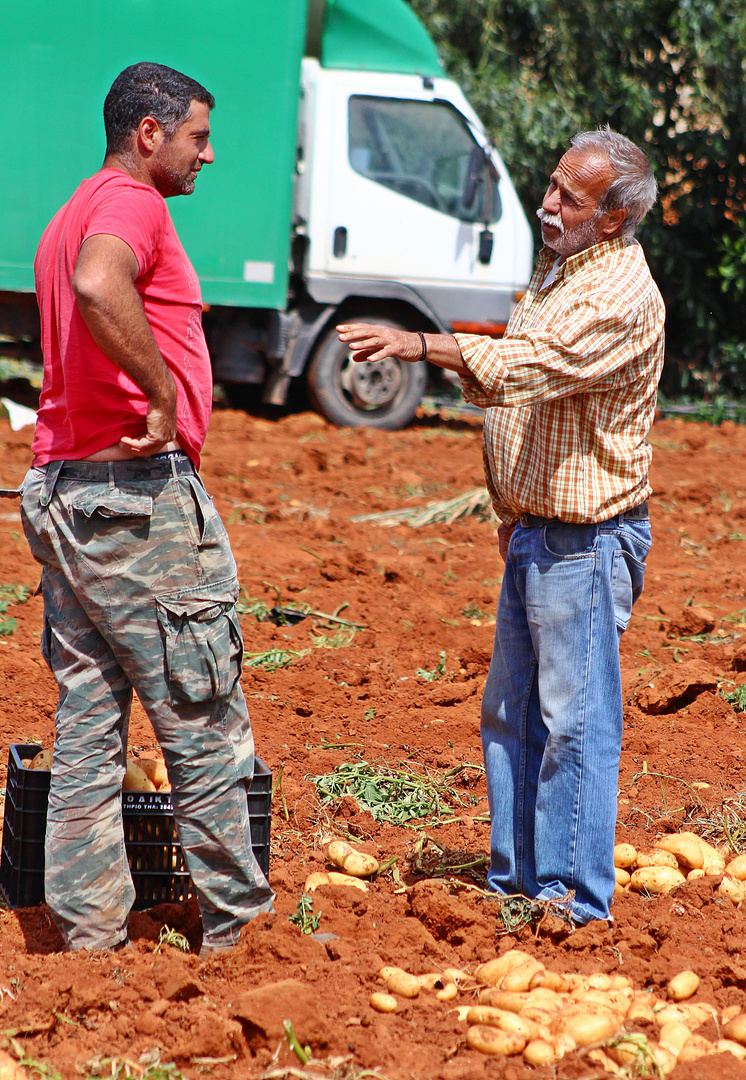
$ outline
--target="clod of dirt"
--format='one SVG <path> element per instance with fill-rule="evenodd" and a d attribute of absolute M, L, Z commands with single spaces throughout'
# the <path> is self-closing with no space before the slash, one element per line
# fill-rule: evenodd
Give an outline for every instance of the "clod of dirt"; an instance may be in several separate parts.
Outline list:
<path fill-rule="evenodd" d="M 637 703 L 644 712 L 651 714 L 659 714 L 673 711 L 693 701 L 703 692 L 716 689 L 718 681 L 712 670 L 711 666 L 700 660 L 692 660 L 677 665 L 671 670 L 658 677 L 649 685 L 643 687 L 637 697 Z"/>

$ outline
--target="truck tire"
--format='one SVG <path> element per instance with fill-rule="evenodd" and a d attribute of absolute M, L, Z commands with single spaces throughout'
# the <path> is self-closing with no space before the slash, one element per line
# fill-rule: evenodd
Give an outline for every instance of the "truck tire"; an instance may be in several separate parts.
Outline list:
<path fill-rule="evenodd" d="M 410 363 L 391 358 L 375 363 L 353 363 L 348 347 L 339 341 L 335 331 L 332 327 L 319 342 L 307 372 L 308 397 L 313 408 L 331 422 L 341 427 L 365 426 L 388 430 L 400 430 L 411 421 L 422 399 L 428 378 L 426 362 Z M 345 323 L 368 322 L 404 329 L 400 324 L 374 316 L 345 316 Z"/>

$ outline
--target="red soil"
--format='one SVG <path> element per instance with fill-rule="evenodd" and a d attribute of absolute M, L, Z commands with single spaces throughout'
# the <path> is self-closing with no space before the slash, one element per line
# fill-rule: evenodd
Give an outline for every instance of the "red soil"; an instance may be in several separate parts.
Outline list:
<path fill-rule="evenodd" d="M 482 895 L 480 870 L 437 876 L 446 851 L 457 862 L 477 861 L 488 849 L 485 788 L 480 766 L 479 702 L 488 667 L 501 572 L 494 525 L 471 519 L 417 528 L 351 522 L 355 515 L 427 504 L 481 486 L 480 425 L 424 418 L 402 433 L 334 429 L 310 413 L 270 422 L 228 410 L 215 412 L 202 472 L 229 529 L 247 598 L 299 603 L 365 625 L 345 648 L 315 648 L 283 670 L 243 673 L 259 753 L 281 779 L 274 794 L 270 877 L 277 894 L 276 913 L 248 925 L 235 952 L 207 960 L 155 945 L 164 923 L 182 931 L 196 949 L 202 932 L 193 902 L 131 916 L 132 952 L 64 954 L 46 909 L 0 910 L 0 1044 L 72 1079 L 80 1075 L 137 1075 L 149 1061 L 173 1062 L 186 1077 L 313 1076 L 411 1078 L 589 1078 L 603 1074 L 581 1053 L 568 1054 L 556 1068 L 531 1069 L 519 1058 L 486 1058 L 467 1048 L 456 1010 L 425 993 L 388 1016 L 372 1012 L 368 1002 L 382 964 L 395 964 L 418 974 L 451 966 L 469 969 L 517 944 L 556 971 L 621 973 L 659 994 L 674 973 L 691 966 L 702 979 L 695 999 L 721 1007 L 746 1004 L 746 918 L 709 877 L 657 899 L 625 893 L 613 905 L 614 920 L 569 933 L 555 922 L 505 935 L 495 901 Z M 654 542 L 645 589 L 621 646 L 627 728 L 621 760 L 618 839 L 649 848 L 663 832 L 694 829 L 724 847 L 725 833 L 709 822 L 728 804 L 731 824 L 738 823 L 738 798 L 746 789 L 745 719 L 719 694 L 746 680 L 746 430 L 727 423 L 715 429 L 666 419 L 654 426 Z M 454 774 L 450 782 L 461 800 L 442 825 L 414 830 L 378 823 L 351 800 L 321 805 L 310 777 L 359 760 Z M 20 625 L 0 640 L 0 789 L 4 789 L 8 743 L 52 744 L 56 688 L 39 655 L 41 598 L 8 609 Z M 302 934 L 291 921 L 308 873 L 326 868 L 322 844 L 335 834 L 356 837 L 365 850 L 397 864 L 362 893 L 337 887 L 313 894 L 321 938 Z M 28 554 L 15 503 L 0 504 L 0 582 L 37 586 L 38 569 Z M 243 617 L 247 652 L 309 648 L 313 632 L 332 638 L 336 629 L 317 618 L 281 627 Z M 14 434 L 0 421 L 0 485 L 17 485 L 29 460 L 30 428 Z M 728 1054 L 707 1059 L 707 1080 L 746 1077 L 746 1067 Z M 130 729 L 130 745 L 136 752 L 156 749 L 149 721 L 137 706 Z M 286 1018 L 314 1057 L 302 1067 L 282 1033 Z M 676 1066 L 674 1080 L 693 1080 L 706 1074 L 699 1063 Z M 435 669 L 444 650 L 445 677 L 427 682 L 416 671 Z"/>

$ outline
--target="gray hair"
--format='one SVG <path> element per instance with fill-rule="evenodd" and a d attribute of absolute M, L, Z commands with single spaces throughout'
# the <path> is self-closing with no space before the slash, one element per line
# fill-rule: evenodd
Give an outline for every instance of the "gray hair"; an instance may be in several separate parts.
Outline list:
<path fill-rule="evenodd" d="M 602 213 L 621 208 L 625 209 L 627 213 L 620 235 L 631 237 L 635 234 L 637 228 L 656 201 L 657 195 L 657 184 L 646 153 L 626 137 L 612 130 L 608 124 L 593 131 L 578 132 L 571 140 L 571 147 L 586 152 L 597 152 L 609 161 L 615 173 L 615 178 L 599 200 L 598 210 Z"/>

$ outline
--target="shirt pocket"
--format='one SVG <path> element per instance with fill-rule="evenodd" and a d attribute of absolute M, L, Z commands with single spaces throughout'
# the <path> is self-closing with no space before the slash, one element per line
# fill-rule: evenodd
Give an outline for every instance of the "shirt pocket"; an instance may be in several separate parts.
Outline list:
<path fill-rule="evenodd" d="M 170 702 L 196 704 L 229 697 L 241 673 L 243 654 L 243 641 L 235 605 L 238 588 L 214 594 L 204 590 L 187 595 L 156 597 L 157 616 L 164 646 L 165 673 L 169 689 Z"/>

